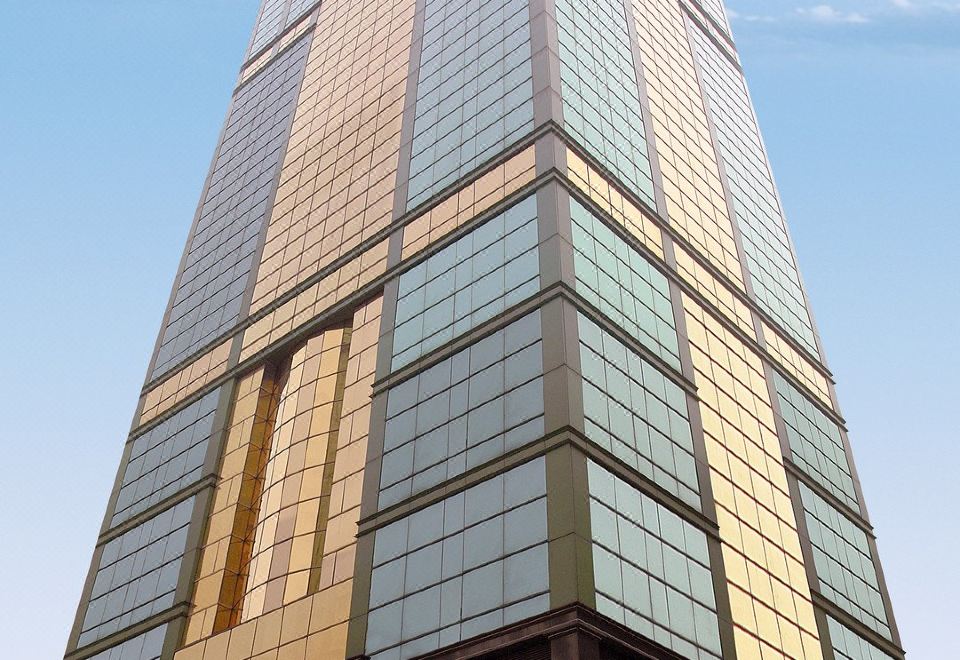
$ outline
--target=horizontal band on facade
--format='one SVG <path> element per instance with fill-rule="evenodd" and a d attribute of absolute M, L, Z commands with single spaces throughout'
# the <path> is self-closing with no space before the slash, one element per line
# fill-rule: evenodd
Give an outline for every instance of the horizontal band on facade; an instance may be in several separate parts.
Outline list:
<path fill-rule="evenodd" d="M 630 484 L 702 531 L 715 540 L 720 541 L 717 523 L 704 514 L 671 495 L 613 455 L 595 444 L 579 431 L 571 426 L 566 426 L 465 472 L 461 475 L 361 519 L 358 525 L 358 536 L 364 536 L 451 496 L 483 482 L 496 475 L 565 446 L 571 446 Z"/>
<path fill-rule="evenodd" d="M 906 653 L 904 649 L 866 626 L 821 594 L 815 584 L 810 586 L 812 599 L 815 606 L 853 631 L 871 643 L 898 658 L 904 658 Z"/>
<path fill-rule="evenodd" d="M 608 214 L 568 180 L 559 170 L 551 169 L 509 195 L 477 217 L 484 219 L 492 217 L 549 183 L 556 183 L 590 209 L 634 248 L 646 255 L 655 267 L 707 310 L 719 322 L 753 349 L 802 392 L 807 392 L 815 405 L 845 430 L 845 421 L 837 413 L 822 405 L 818 397 L 786 370 L 782 369 L 756 339 L 747 335 L 718 310 L 698 291 L 672 270 L 645 246 L 616 222 L 609 219 Z M 250 368 L 266 356 L 281 352 L 301 338 L 331 322 L 383 288 L 384 283 L 406 270 L 409 262 L 402 261 L 366 286 L 336 304 L 283 338 L 230 368 L 226 372 L 160 415 L 133 430 L 128 438 L 128 442 L 157 425 L 211 390 Z M 332 272 L 360 254 L 377 240 L 385 239 L 379 234 L 363 245 L 295 288 L 236 327 L 228 336 L 236 343 L 248 327 Z M 406 216 L 394 226 L 385 229 L 381 234 L 394 233 L 427 211 L 421 210 L 415 217 Z M 523 148 L 515 148 L 480 172 L 476 179 L 491 168 L 503 163 Z M 444 242 L 425 255 L 418 253 L 409 259 L 418 261 L 448 243 Z M 429 207 L 434 207 L 444 200 L 436 200 Z M 483 220 L 478 219 L 470 225 L 482 224 Z M 224 342 L 222 338 L 214 343 L 219 346 Z M 703 261 L 702 266 L 711 267 Z"/>
<path fill-rule="evenodd" d="M 163 612 L 157 614 L 87 645 L 76 649 L 66 654 L 63 660 L 84 660 L 121 643 L 126 640 L 134 638 L 156 627 L 188 615 L 190 602 L 182 602 L 175 605 Z"/>

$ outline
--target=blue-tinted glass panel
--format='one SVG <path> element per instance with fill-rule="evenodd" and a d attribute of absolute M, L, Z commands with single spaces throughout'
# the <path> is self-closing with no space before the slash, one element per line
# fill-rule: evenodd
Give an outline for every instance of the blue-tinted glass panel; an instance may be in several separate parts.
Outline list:
<path fill-rule="evenodd" d="M 134 440 L 124 473 L 110 526 L 115 526 L 185 488 L 200 479 L 209 440 L 213 431 L 213 422 L 220 391 L 216 389 Z"/>
<path fill-rule="evenodd" d="M 269 209 L 271 193 L 277 169 L 281 163 L 289 130 L 289 119 L 295 107 L 309 46 L 309 39 L 302 39 L 241 88 L 234 99 L 215 158 L 208 187 L 200 207 L 196 229 L 188 247 L 183 271 L 175 287 L 173 304 L 167 324 L 162 333 L 156 363 L 151 377 L 155 378 L 235 325 L 240 317 L 242 299 L 256 255 L 258 239 L 264 218 Z"/>
<path fill-rule="evenodd" d="M 383 508 L 430 488 L 542 436 L 544 432 L 541 323 L 539 309 L 392 388 L 388 398 L 379 505 Z"/>
<path fill-rule="evenodd" d="M 785 423 L 793 461 L 809 476 L 854 510 L 860 512 L 855 488 L 839 426 L 831 420 L 810 400 L 775 371 L 774 380 L 782 416 Z"/>
<path fill-rule="evenodd" d="M 249 54 L 258 52 L 282 33 L 286 27 L 290 26 L 316 4 L 318 0 L 263 0 L 254 29 L 250 47 Z"/>
<path fill-rule="evenodd" d="M 726 10 L 724 6 L 723 0 L 694 0 L 699 2 L 705 13 L 712 19 L 729 35 L 730 29 Z"/>
<path fill-rule="evenodd" d="M 492 478 L 376 531 L 366 650 L 373 660 L 409 658 L 485 633 L 545 611 L 549 609 L 545 461 L 539 458 Z"/>
<path fill-rule="evenodd" d="M 584 315 L 579 314 L 580 348 L 586 434 L 590 440 L 608 451 L 671 494 L 698 510 L 701 506 L 693 443 L 685 392 L 655 367 Z"/>
<path fill-rule="evenodd" d="M 836 660 L 894 660 L 893 656 L 889 655 L 861 637 L 851 630 L 833 618 L 827 616 L 831 643 Z"/>
<path fill-rule="evenodd" d="M 481 165 L 529 132 L 533 127 L 532 80 L 528 1 L 524 0 L 427 0 L 420 67 L 407 207 L 412 208 Z"/>
<path fill-rule="evenodd" d="M 706 534 L 621 479 L 592 461 L 588 465 L 588 475 L 597 607 L 600 612 L 688 658 L 719 660 L 721 654 L 718 617 L 708 551 Z"/>
<path fill-rule="evenodd" d="M 159 660 L 161 654 L 164 639 L 168 625 L 164 624 L 90 657 L 88 660 Z"/>
<path fill-rule="evenodd" d="M 625 6 L 623 0 L 557 0 L 556 4 L 561 66 L 561 89 L 565 127 L 575 139 L 637 195 L 656 209 L 654 190 L 641 110 L 640 92 L 633 57 Z"/>
<path fill-rule="evenodd" d="M 732 197 L 732 204 L 741 235 L 751 281 L 758 303 L 796 339 L 814 355 L 818 355 L 811 320 L 805 302 L 795 258 L 751 102 L 742 73 L 720 53 L 716 45 L 691 22 L 690 31 L 693 36 L 694 49 L 712 121 L 716 129 L 718 148 Z"/>
<path fill-rule="evenodd" d="M 800 490 L 821 593 L 837 605 L 869 627 L 889 639 L 891 635 L 887 622 L 885 609 L 871 552 L 866 533 L 849 519 L 802 483 L 799 483 Z"/>
<path fill-rule="evenodd" d="M 186 543 L 188 528 L 194 504 L 192 497 L 162 512 L 107 543 L 102 553 L 82 626 L 78 646 L 83 646 L 146 619 L 167 609 L 174 604 L 174 596 Z"/>
<path fill-rule="evenodd" d="M 571 210 L 574 259 L 577 292 L 652 352 L 676 369 L 680 369 L 679 347 L 668 282 L 664 275 L 575 199 L 571 198 Z"/>
<path fill-rule="evenodd" d="M 396 322 L 393 344 L 393 369 L 398 368 L 443 345 L 539 291 L 538 235 L 536 197 L 529 197 L 489 221 L 400 276 Z"/>

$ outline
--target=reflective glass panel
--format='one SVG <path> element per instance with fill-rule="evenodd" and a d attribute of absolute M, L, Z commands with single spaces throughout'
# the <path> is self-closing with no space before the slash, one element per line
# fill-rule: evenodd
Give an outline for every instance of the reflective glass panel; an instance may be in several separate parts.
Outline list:
<path fill-rule="evenodd" d="M 539 309 L 392 388 L 389 394 L 381 477 L 380 508 L 387 507 L 543 436 L 543 410 L 542 347 Z"/>
<path fill-rule="evenodd" d="M 693 443 L 685 392 L 650 363 L 585 316 L 579 313 L 580 348 L 586 434 L 590 440 L 610 452 L 668 492 L 698 510 L 701 506 Z"/>
<path fill-rule="evenodd" d="M 539 290 L 539 266 L 536 197 L 528 197 L 401 275 L 400 279 L 393 347 L 393 368 L 397 369 L 501 313 Z"/>
<path fill-rule="evenodd" d="M 504 626 L 549 609 L 545 461 L 541 457 L 416 512 L 377 531 L 374 554 L 366 651 L 375 660 L 412 657 Z"/>

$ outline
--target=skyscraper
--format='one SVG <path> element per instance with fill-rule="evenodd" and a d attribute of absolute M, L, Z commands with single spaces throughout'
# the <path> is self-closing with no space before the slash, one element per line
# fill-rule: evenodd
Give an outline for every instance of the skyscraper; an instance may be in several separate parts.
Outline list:
<path fill-rule="evenodd" d="M 98 541 L 66 654 L 68 660 L 301 660 L 317 658 L 627 658 L 879 660 L 904 657 L 832 380 L 811 315 L 723 5 L 711 0 L 264 0 L 182 259 Z"/>

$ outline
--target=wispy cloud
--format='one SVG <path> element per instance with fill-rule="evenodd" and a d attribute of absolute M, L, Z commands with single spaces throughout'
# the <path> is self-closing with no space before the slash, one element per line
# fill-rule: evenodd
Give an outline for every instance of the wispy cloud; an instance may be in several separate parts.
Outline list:
<path fill-rule="evenodd" d="M 797 8 L 796 13 L 800 16 L 816 22 L 835 24 L 862 24 L 870 22 L 868 17 L 859 12 L 851 12 L 841 11 L 830 5 L 822 4 L 807 8 Z"/>
<path fill-rule="evenodd" d="M 924 13 L 929 14 L 944 13 L 960 13 L 960 2 L 931 1 L 919 0 L 889 0 L 891 6 L 897 10 L 918 14 Z"/>
<path fill-rule="evenodd" d="M 771 3 L 767 0 L 731 0 L 734 10 L 730 18 L 739 26 L 738 37 L 766 40 L 770 43 L 795 44 L 830 43 L 834 48 L 845 49 L 866 47 L 875 48 L 884 54 L 935 55 L 958 53 L 960 47 L 960 0 L 796 0 L 791 4 Z"/>
<path fill-rule="evenodd" d="M 839 7 L 833 4 L 819 4 L 808 6 L 800 6 L 781 14 L 761 11 L 731 8 L 728 13 L 732 21 L 747 23 L 775 23 L 799 21 L 829 25 L 859 25 L 879 21 L 895 19 L 899 16 L 909 16 L 915 19 L 934 19 L 939 15 L 947 14 L 960 16 L 960 0 L 885 0 L 885 2 L 859 3 L 841 2 Z M 747 0 L 740 5 L 746 5 L 753 9 L 758 4 L 765 8 L 766 3 L 755 3 Z"/>

